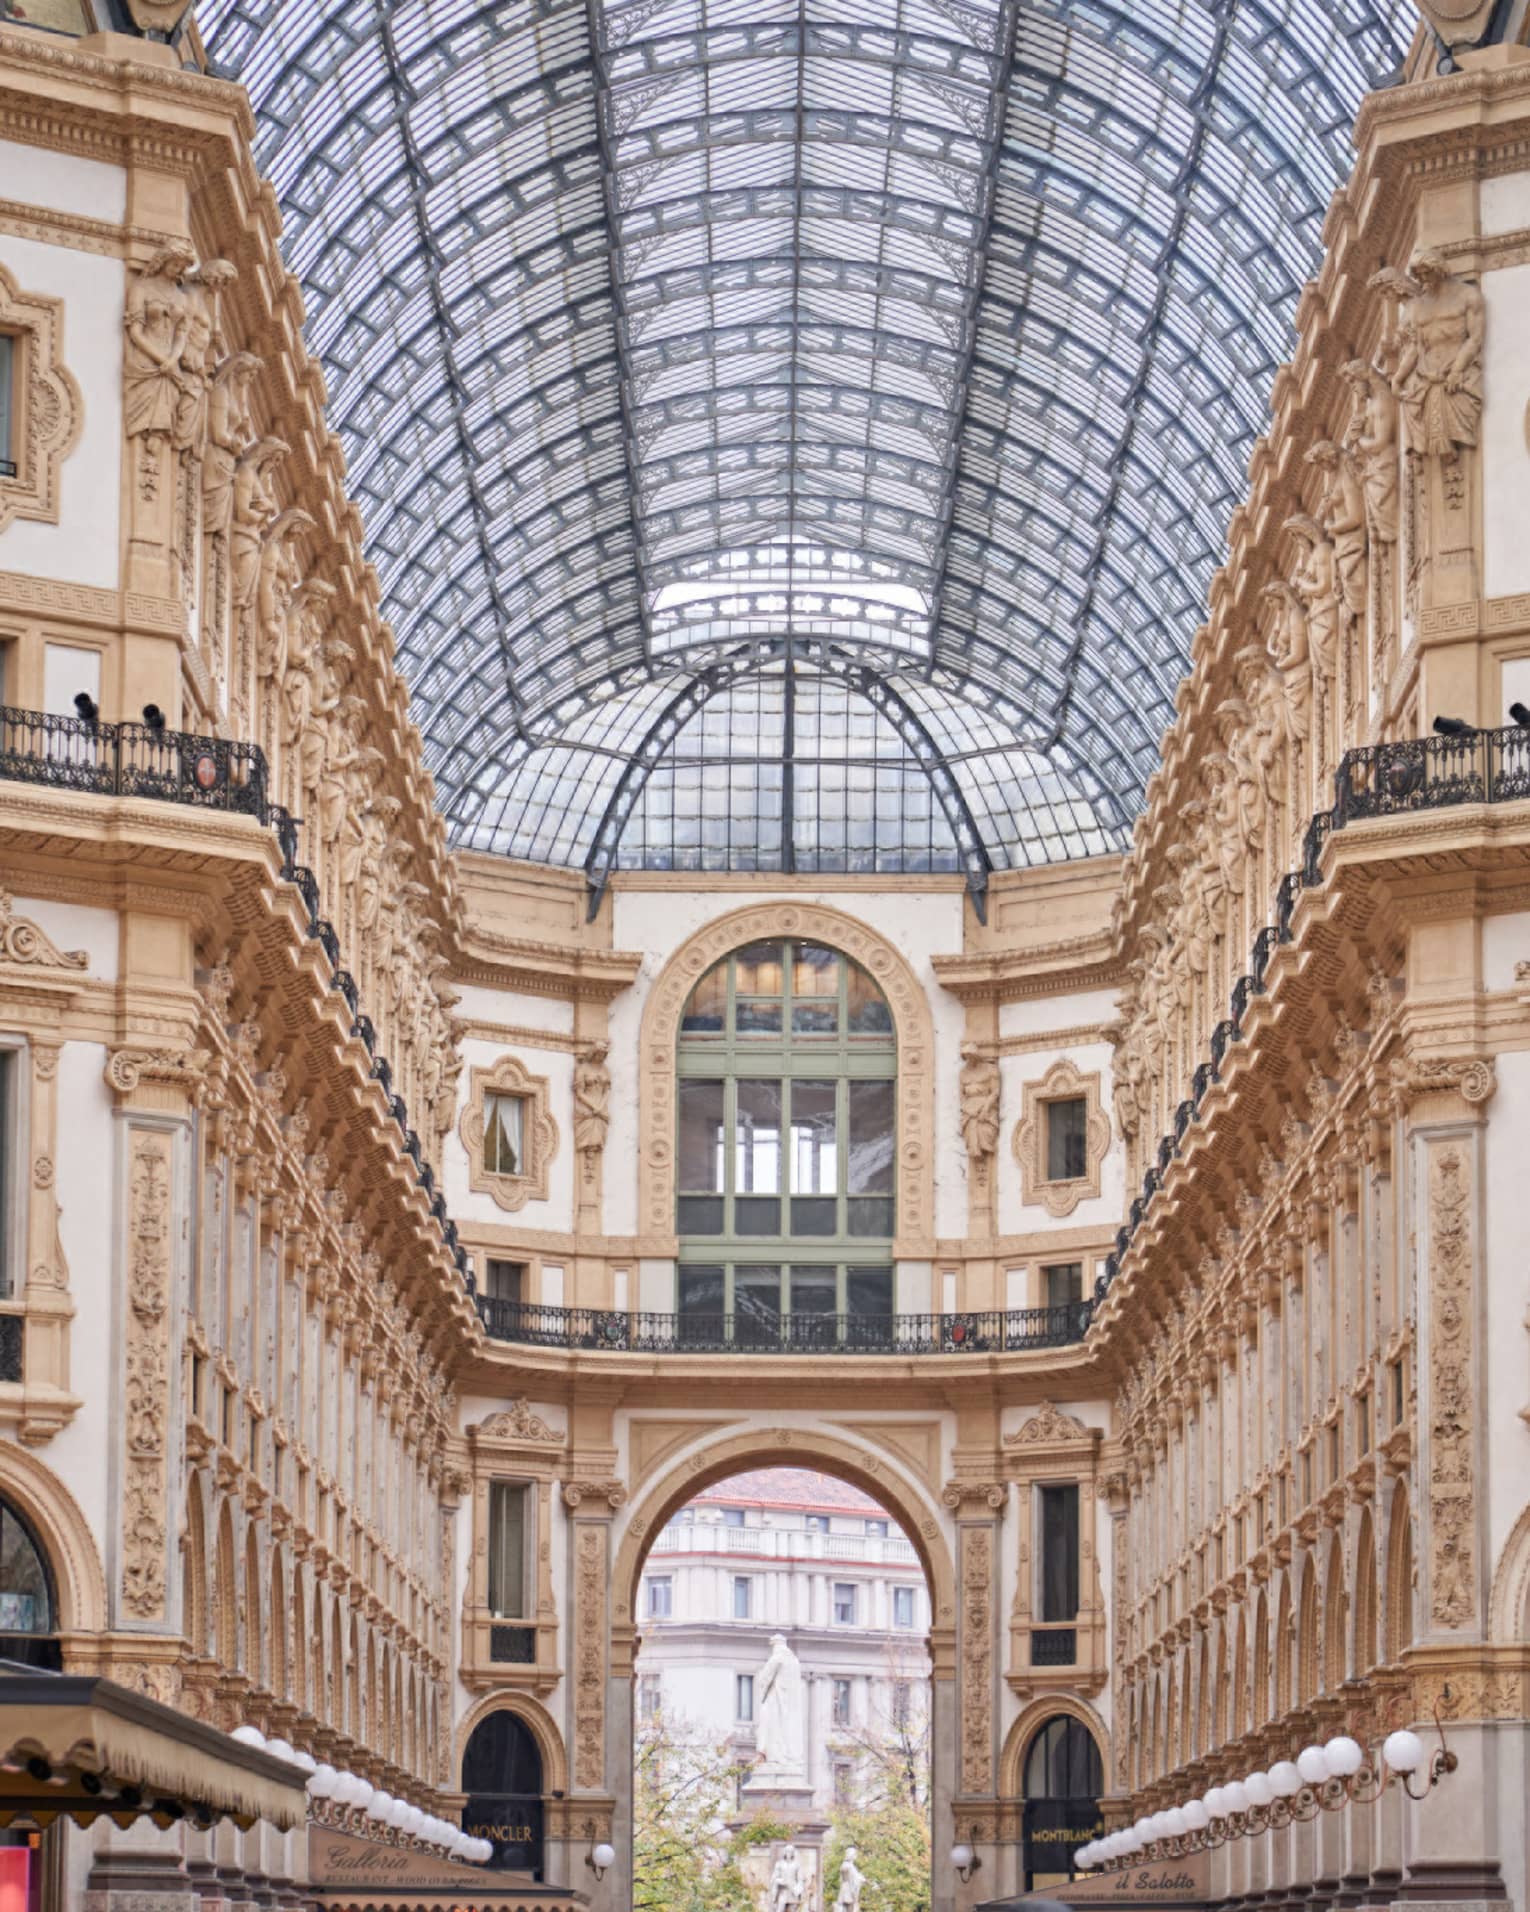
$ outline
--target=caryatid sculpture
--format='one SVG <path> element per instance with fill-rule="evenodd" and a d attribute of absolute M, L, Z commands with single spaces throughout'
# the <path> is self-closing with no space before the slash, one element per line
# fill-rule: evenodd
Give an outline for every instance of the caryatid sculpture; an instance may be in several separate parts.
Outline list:
<path fill-rule="evenodd" d="M 1399 298 L 1397 352 L 1390 370 L 1390 383 L 1402 411 L 1409 453 L 1453 462 L 1461 449 L 1477 445 L 1482 405 L 1482 353 L 1485 325 L 1485 305 L 1478 286 L 1452 275 L 1443 257 L 1431 248 L 1416 253 L 1407 275 L 1388 271 L 1375 275 L 1371 283 Z"/>
<path fill-rule="evenodd" d="M 1000 1129 L 1000 1082 L 997 1064 L 992 1052 L 980 1045 L 970 1043 L 963 1046 L 960 1082 L 960 1123 L 969 1160 L 976 1165 L 988 1163 L 996 1151 Z"/>
<path fill-rule="evenodd" d="M 763 1775 L 801 1777 L 804 1772 L 802 1684 L 800 1663 L 783 1633 L 771 1636 L 770 1652 L 759 1679 L 759 1705 L 756 1743 Z"/>

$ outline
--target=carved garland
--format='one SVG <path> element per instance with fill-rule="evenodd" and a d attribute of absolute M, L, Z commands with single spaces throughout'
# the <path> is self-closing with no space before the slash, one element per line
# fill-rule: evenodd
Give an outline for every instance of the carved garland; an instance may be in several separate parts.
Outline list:
<path fill-rule="evenodd" d="M 22 293 L 16 281 L 0 265 L 0 330 L 18 340 L 13 382 L 19 416 L 14 433 L 15 477 L 0 474 L 0 534 L 17 518 L 56 524 L 60 521 L 60 475 L 62 463 L 77 442 L 83 423 L 83 405 L 78 384 L 60 362 L 63 336 L 64 300 Z M 0 447 L 0 457 L 13 456 L 9 448 Z"/>
<path fill-rule="evenodd" d="M 712 965 L 745 943 L 776 937 L 804 938 L 836 949 L 866 968 L 889 1001 L 897 1037 L 897 1254 L 930 1253 L 934 1229 L 933 1149 L 934 1112 L 933 1031 L 927 994 L 900 952 L 867 926 L 841 911 L 821 906 L 772 902 L 740 909 L 715 921 L 676 951 L 657 980 L 644 1008 L 640 1054 L 640 1232 L 647 1237 L 671 1237 L 675 1222 L 676 1046 L 683 1007 L 696 983 Z"/>
<path fill-rule="evenodd" d="M 499 1206 L 509 1212 L 518 1211 L 530 1201 L 546 1201 L 548 1194 L 550 1164 L 558 1149 L 559 1131 L 549 1109 L 550 1085 L 548 1078 L 532 1075 L 516 1057 L 507 1055 L 490 1067 L 470 1070 L 470 1093 L 459 1123 L 459 1134 L 468 1158 L 469 1185 L 475 1192 L 488 1192 Z M 492 1093 L 520 1096 L 526 1102 L 523 1136 L 525 1159 L 522 1172 L 514 1175 L 490 1172 L 483 1161 L 487 1098 Z"/>
<path fill-rule="evenodd" d="M 604 1701 L 605 1573 L 606 1529 L 604 1523 L 579 1523 L 576 1529 L 575 1562 L 576 1660 L 575 1683 L 575 1783 L 581 1789 L 598 1790 L 604 1783 Z"/>
<path fill-rule="evenodd" d="M 1429 1493 L 1431 1610 L 1436 1625 L 1454 1628 L 1471 1623 L 1477 1607 L 1476 1557 L 1473 1535 L 1476 1505 L 1473 1454 L 1474 1433 L 1472 1369 L 1471 1170 L 1465 1146 L 1453 1142 L 1433 1153 L 1428 1181 L 1433 1278 L 1430 1285 L 1431 1365 Z"/>
<path fill-rule="evenodd" d="M 171 1137 L 151 1129 L 134 1129 L 130 1146 L 128 1321 L 125 1352 L 126 1455 L 123 1502 L 124 1559 L 123 1590 L 127 1609 L 141 1620 L 160 1616 L 165 1608 L 166 1479 L 170 1263 Z"/>
<path fill-rule="evenodd" d="M 1071 1214 L 1081 1201 L 1101 1196 L 1102 1166 L 1111 1140 L 1111 1125 L 1101 1106 L 1101 1079 L 1098 1073 L 1084 1075 L 1068 1057 L 1055 1062 L 1041 1081 L 1024 1084 L 1023 1115 L 1014 1132 L 1013 1151 L 1020 1170 L 1022 1201 L 1027 1206 L 1041 1205 L 1055 1219 Z M 1045 1108 L 1048 1103 L 1082 1096 L 1085 1100 L 1086 1170 L 1082 1177 L 1065 1180 L 1048 1180 L 1046 1157 L 1047 1138 Z"/>
<path fill-rule="evenodd" d="M 961 1621 L 960 1656 L 962 1792 L 979 1796 L 992 1790 L 992 1698 L 993 1618 L 993 1529 L 984 1523 L 961 1527 Z"/>

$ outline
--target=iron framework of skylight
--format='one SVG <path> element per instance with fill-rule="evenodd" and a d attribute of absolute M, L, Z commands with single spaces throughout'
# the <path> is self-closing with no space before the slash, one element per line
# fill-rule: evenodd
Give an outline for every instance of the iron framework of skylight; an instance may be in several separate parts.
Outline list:
<path fill-rule="evenodd" d="M 961 868 L 979 895 L 988 870 L 1119 846 L 1137 806 L 1304 282 L 1363 89 L 1401 63 L 1415 19 L 1407 0 L 310 0 L 204 0 L 198 14 L 211 55 L 249 86 L 331 401 L 443 803 L 459 842 L 586 866 L 597 886 L 624 861 L 697 868 Z M 753 821 L 702 839 L 723 793 Z"/>

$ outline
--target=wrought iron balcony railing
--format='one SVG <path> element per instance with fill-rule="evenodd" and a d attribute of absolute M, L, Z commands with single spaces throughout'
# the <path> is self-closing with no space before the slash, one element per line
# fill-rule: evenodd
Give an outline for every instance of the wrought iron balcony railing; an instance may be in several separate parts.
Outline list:
<path fill-rule="evenodd" d="M 252 816 L 264 824 L 271 821 L 265 758 L 258 745 L 131 723 L 109 723 L 12 707 L 0 707 L 0 775 L 7 780 L 109 796 L 149 798 Z"/>
<path fill-rule="evenodd" d="M 864 1315 L 800 1314 L 769 1317 L 740 1314 L 688 1314 L 544 1307 L 479 1295 L 476 1304 L 490 1338 L 525 1346 L 654 1354 L 839 1355 L 902 1355 L 991 1353 L 1064 1347 L 1082 1341 L 1094 1310 L 1090 1299 L 1051 1308 L 969 1313 Z"/>

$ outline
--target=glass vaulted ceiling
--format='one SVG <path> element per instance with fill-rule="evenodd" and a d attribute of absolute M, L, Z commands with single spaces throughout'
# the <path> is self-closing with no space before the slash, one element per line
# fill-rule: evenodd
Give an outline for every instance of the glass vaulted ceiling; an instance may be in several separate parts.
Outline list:
<path fill-rule="evenodd" d="M 1125 842 L 1291 326 L 1362 91 L 1402 63 L 1415 17 L 1409 0 L 282 0 L 203 0 L 198 14 L 211 57 L 249 86 L 338 430 L 445 809 L 459 843 L 588 867 L 598 886 L 613 867 L 963 870 L 977 889 L 990 869 L 1093 853 Z"/>

